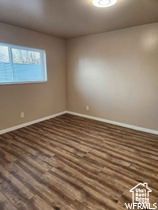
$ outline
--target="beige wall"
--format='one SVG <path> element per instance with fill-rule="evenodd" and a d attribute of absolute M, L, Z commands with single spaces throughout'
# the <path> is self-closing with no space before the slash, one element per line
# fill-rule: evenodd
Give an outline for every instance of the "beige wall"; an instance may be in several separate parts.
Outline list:
<path fill-rule="evenodd" d="M 129 124 L 151 129 L 158 130 L 158 36 L 158 23 L 147 25 L 116 31 L 94 35 L 73 39 L 67 41 L 67 106 L 68 110 L 97 117 Z M 4 129 L 47 116 L 66 110 L 66 82 L 65 59 L 65 41 L 60 39 L 6 24 L 0 23 L 0 42 L 35 48 L 45 49 L 47 56 L 47 64 L 48 82 L 39 84 L 11 85 L 0 86 L 0 130 Z M 88 113 L 85 108 L 87 104 L 91 107 Z M 20 117 L 21 112 L 25 112 L 25 118 Z"/>
<path fill-rule="evenodd" d="M 67 41 L 67 102 L 68 110 L 71 111 L 115 121 L 151 129 L 158 130 L 158 23 L 121 30 L 78 38 L 72 39 Z M 85 108 L 87 104 L 91 107 L 88 113 Z"/>
<path fill-rule="evenodd" d="M 46 50 L 48 82 L 39 84 L 10 85 L 0 86 L 0 130 L 4 129 L 24 123 L 30 121 L 44 117 L 66 110 L 66 83 L 65 60 L 65 42 L 64 40 L 42 34 L 17 27 L 0 23 L 0 42 L 7 43 L 29 47 L 42 49 Z M 22 112 L 26 113 L 24 118 L 20 118 L 20 113 Z"/>

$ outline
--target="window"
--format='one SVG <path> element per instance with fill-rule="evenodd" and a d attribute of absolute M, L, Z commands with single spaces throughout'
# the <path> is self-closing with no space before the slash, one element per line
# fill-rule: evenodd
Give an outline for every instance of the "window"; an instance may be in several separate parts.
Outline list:
<path fill-rule="evenodd" d="M 23 47 L 4 44 L 0 44 L 0 84 L 4 84 L 25 83 L 32 83 L 43 82 L 47 81 L 46 63 L 45 52 L 44 50 L 35 49 Z"/>

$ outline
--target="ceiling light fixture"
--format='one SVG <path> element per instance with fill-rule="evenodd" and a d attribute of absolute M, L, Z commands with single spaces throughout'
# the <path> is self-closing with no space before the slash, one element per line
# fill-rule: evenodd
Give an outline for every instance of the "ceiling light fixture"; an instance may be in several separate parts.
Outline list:
<path fill-rule="evenodd" d="M 117 0 L 92 0 L 93 5 L 97 7 L 109 7 L 117 3 Z"/>

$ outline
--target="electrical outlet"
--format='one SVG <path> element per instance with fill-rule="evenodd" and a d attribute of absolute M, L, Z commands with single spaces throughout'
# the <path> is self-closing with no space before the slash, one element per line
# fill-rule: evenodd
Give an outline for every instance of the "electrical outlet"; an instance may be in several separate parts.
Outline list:
<path fill-rule="evenodd" d="M 86 106 L 86 111 L 89 111 L 89 106 Z"/>
<path fill-rule="evenodd" d="M 24 112 L 21 113 L 21 118 L 24 118 Z"/>

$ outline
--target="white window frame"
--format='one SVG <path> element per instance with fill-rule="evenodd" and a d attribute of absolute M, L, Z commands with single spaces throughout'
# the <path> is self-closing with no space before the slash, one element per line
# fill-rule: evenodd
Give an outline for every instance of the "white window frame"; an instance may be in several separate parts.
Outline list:
<path fill-rule="evenodd" d="M 43 80 L 41 81 L 22 81 L 16 82 L 18 81 L 14 82 L 15 81 L 7 82 L 0 82 L 0 85 L 6 85 L 23 84 L 29 84 L 40 83 L 44 83 L 48 81 L 47 77 L 47 73 L 46 56 L 46 51 L 42 49 L 32 48 L 21 46 L 8 44 L 4 43 L 0 43 L 1 46 L 7 46 L 9 49 L 9 62 L 12 66 L 13 62 L 13 59 L 11 51 L 12 48 L 24 50 L 36 52 L 39 52 L 40 54 L 40 61 L 42 66 L 43 72 L 42 70 L 43 75 L 41 76 L 43 76 Z M 30 64 L 25 64 L 28 65 Z"/>

